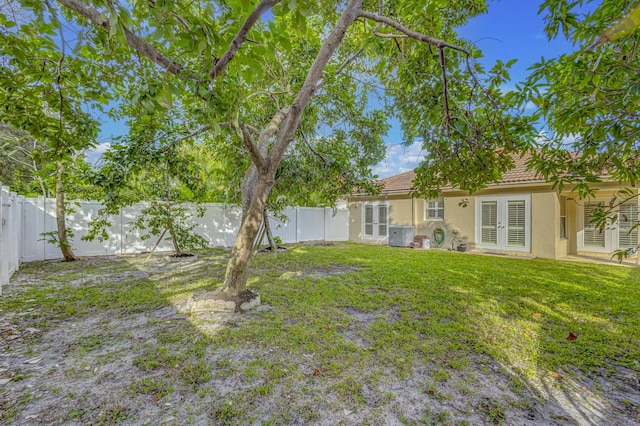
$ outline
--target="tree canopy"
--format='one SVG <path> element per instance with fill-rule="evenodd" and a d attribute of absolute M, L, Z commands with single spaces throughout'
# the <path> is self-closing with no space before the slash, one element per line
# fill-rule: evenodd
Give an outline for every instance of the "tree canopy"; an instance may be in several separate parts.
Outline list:
<path fill-rule="evenodd" d="M 513 165 L 512 158 L 534 147 L 541 123 L 552 135 L 530 164 L 560 185 L 574 174 L 587 182 L 587 171 L 607 170 L 617 179 L 638 180 L 635 165 L 637 80 L 635 49 L 638 35 L 613 39 L 589 53 L 577 52 L 537 64 L 529 80 L 505 96 L 499 88 L 509 77 L 510 61 L 485 69 L 475 61 L 482 53 L 456 36 L 455 29 L 487 8 L 486 1 L 349 0 L 343 3 L 325 0 L 128 1 L 60 0 L 56 3 L 25 0 L 19 2 L 31 15 L 17 32 L 12 18 L 2 15 L 5 64 L 2 69 L 0 94 L 5 105 L 2 118 L 56 145 L 57 154 L 84 147 L 95 137 L 95 125 L 80 102 L 98 109 L 113 95 L 118 102 L 130 104 L 130 119 L 143 122 L 173 110 L 181 117 L 175 140 L 195 139 L 212 147 L 214 170 L 221 172 L 229 197 L 238 197 L 243 207 L 243 222 L 228 265 L 224 289 L 233 296 L 245 291 L 250 251 L 271 192 L 303 203 L 304 196 L 330 201 L 338 191 L 368 184 L 372 176 L 367 166 L 381 158 L 388 117 L 399 117 L 407 143 L 422 137 L 428 156 L 419 169 L 416 184 L 420 193 L 432 194 L 447 184 L 474 191 L 496 180 Z M 627 1 L 610 1 L 583 18 L 571 12 L 578 2 L 545 0 L 540 10 L 547 15 L 549 37 L 561 33 L 582 47 L 592 43 L 610 26 L 609 17 L 627 13 Z M 574 139 L 573 149 L 581 152 L 580 161 L 570 160 L 561 148 L 568 138 Z M 524 105 L 531 100 L 541 108 L 534 115 L 522 115 Z M 383 108 L 370 108 L 372 98 L 379 98 Z M 13 81 L 14 72 L 24 70 L 25 76 Z"/>

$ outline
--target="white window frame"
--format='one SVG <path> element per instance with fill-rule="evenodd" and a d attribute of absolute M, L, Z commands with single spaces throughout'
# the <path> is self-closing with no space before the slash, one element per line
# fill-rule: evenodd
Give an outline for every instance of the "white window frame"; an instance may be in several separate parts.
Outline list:
<path fill-rule="evenodd" d="M 444 219 L 445 209 L 444 198 L 438 198 L 440 199 L 425 200 L 424 221 L 443 221 Z M 430 210 L 436 213 L 441 212 L 442 217 L 429 217 L 429 212 Z M 430 203 L 436 203 L 435 207 L 430 207 Z"/>
<path fill-rule="evenodd" d="M 362 239 L 367 240 L 381 242 L 388 240 L 389 230 L 389 203 L 385 201 L 374 201 L 370 202 L 363 202 L 362 207 Z M 373 210 L 373 219 L 371 224 L 373 232 L 371 235 L 366 234 L 366 206 L 371 206 Z M 380 221 L 380 207 L 382 206 L 386 207 L 386 216 L 384 224 L 379 223 Z M 385 226 L 386 230 L 386 235 L 381 236 L 379 231 L 381 225 Z"/>
<path fill-rule="evenodd" d="M 476 247 L 480 248 L 506 251 L 531 252 L 531 194 L 524 194 L 523 195 L 501 196 L 487 196 L 477 197 L 476 202 Z M 509 245 L 507 241 L 508 234 L 506 229 L 508 216 L 507 210 L 508 206 L 508 201 L 524 201 L 525 205 L 525 246 L 517 246 Z M 495 201 L 497 204 L 497 244 L 492 244 L 482 243 L 482 201 Z"/>
<path fill-rule="evenodd" d="M 587 227 L 585 215 L 585 204 L 595 204 L 602 203 L 606 206 L 610 202 L 608 198 L 599 197 L 578 204 L 577 212 L 578 240 L 578 251 L 583 252 L 605 253 L 610 254 L 620 249 L 620 224 L 617 220 L 613 223 L 608 219 L 607 224 L 602 231 L 604 238 L 604 246 L 588 246 L 584 244 L 585 236 L 585 228 Z"/>
<path fill-rule="evenodd" d="M 564 196 L 560 196 L 560 208 L 559 225 L 560 227 L 559 232 L 560 240 L 568 240 L 568 224 L 566 211 L 567 207 L 567 198 Z"/>

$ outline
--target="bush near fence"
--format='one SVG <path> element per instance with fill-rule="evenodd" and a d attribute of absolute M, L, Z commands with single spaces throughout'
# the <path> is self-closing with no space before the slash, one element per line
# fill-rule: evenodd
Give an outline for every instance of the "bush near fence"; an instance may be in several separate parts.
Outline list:
<path fill-rule="evenodd" d="M 6 186 L 1 188 L 2 208 L 0 212 L 0 295 L 2 285 L 7 283 L 14 272 L 18 270 L 20 263 L 25 262 L 62 258 L 59 248 L 43 240 L 42 233 L 56 231 L 55 199 L 43 198 L 26 198 L 13 193 Z M 119 213 L 111 218 L 112 225 L 107 231 L 109 239 L 103 242 L 81 240 L 87 234 L 89 224 L 96 216 L 102 206 L 100 202 L 84 201 L 74 201 L 72 209 L 67 218 L 67 225 L 73 232 L 72 245 L 75 253 L 80 256 L 114 255 L 138 253 L 150 251 L 156 243 L 156 238 L 142 239 L 142 233 L 132 230 L 132 224 L 139 216 L 145 204 L 137 204 L 121 209 Z M 284 220 L 269 217 L 275 236 L 279 237 L 284 244 L 308 241 L 347 241 L 349 234 L 349 209 L 290 207 L 283 212 Z M 197 217 L 194 205 L 189 207 L 193 213 L 191 221 L 197 225 L 194 230 L 209 242 L 210 247 L 232 246 L 239 228 L 241 212 L 238 206 L 228 204 L 208 203 L 203 205 L 205 212 L 202 217 Z M 165 251 L 173 250 L 169 240 L 164 240 L 156 250 Z"/>

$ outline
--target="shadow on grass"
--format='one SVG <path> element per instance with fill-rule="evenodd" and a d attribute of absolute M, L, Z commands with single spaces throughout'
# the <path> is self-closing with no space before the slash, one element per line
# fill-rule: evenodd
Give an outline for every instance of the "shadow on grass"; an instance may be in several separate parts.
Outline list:
<path fill-rule="evenodd" d="M 244 315 L 182 315 L 175 306 L 193 291 L 208 290 L 222 281 L 226 255 L 219 251 L 193 262 L 167 262 L 163 256 L 89 259 L 75 265 L 51 262 L 26 265 L 0 301 L 2 320 L 12 330 L 2 335 L 6 354 L 0 360 L 10 381 L 1 391 L 1 419 L 22 424 L 30 415 L 56 423 L 210 424 L 417 423 L 549 423 L 566 418 L 583 424 L 637 420 L 638 387 L 620 376 L 637 379 L 640 324 L 636 315 L 640 275 L 633 269 L 535 260 L 528 261 L 432 251 L 414 251 L 346 244 L 334 247 L 297 246 L 282 254 L 261 254 L 253 260 L 249 286 L 261 293 L 263 307 Z M 574 341 L 566 340 L 569 331 L 578 336 Z M 24 364 L 32 358 L 42 358 L 36 364 Z"/>

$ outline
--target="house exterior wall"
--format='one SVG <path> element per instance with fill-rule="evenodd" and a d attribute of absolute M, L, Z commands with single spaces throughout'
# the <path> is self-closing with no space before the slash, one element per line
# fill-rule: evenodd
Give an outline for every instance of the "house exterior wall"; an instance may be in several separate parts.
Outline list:
<path fill-rule="evenodd" d="M 416 201 L 406 194 L 396 195 L 373 197 L 361 197 L 349 200 L 348 204 L 350 221 L 349 226 L 349 241 L 368 243 L 381 243 L 378 241 L 367 239 L 363 234 L 363 206 L 367 203 L 371 202 L 384 203 L 388 206 L 388 226 L 399 225 L 413 225 L 414 221 L 413 212 L 413 205 Z"/>
<path fill-rule="evenodd" d="M 497 250 L 476 248 L 476 229 L 478 197 L 497 197 L 522 195 L 530 197 L 531 229 L 529 252 L 519 252 L 501 251 L 502 253 L 556 259 L 572 255 L 594 255 L 594 253 L 581 251 L 579 238 L 583 225 L 583 211 L 581 206 L 585 202 L 580 200 L 578 194 L 570 191 L 559 192 L 546 183 L 530 183 L 526 184 L 506 184 L 494 186 L 470 195 L 463 191 L 447 191 L 442 193 L 444 204 L 444 220 L 427 220 L 426 215 L 427 199 L 412 199 L 408 193 L 403 193 L 373 197 L 352 197 L 349 204 L 350 213 L 350 240 L 360 242 L 374 242 L 362 238 L 362 202 L 383 201 L 389 206 L 389 225 L 414 225 L 416 235 L 426 235 L 431 239 L 432 247 L 436 246 L 433 236 L 436 228 L 445 228 L 445 241 L 439 246 L 447 249 L 453 236 L 455 246 L 464 243 L 479 252 Z M 597 190 L 598 200 L 607 201 L 622 188 L 615 181 L 592 185 Z M 561 238 L 561 215 L 565 218 L 565 238 Z M 634 194 L 640 191 L 634 188 Z M 377 242 L 386 244 L 386 240 Z"/>
<path fill-rule="evenodd" d="M 516 186 L 494 187 L 476 193 L 472 196 L 463 191 L 451 191 L 441 194 L 444 201 L 444 220 L 432 220 L 426 218 L 427 199 L 412 199 L 408 193 L 373 197 L 354 197 L 349 201 L 350 219 L 350 240 L 355 242 L 374 243 L 362 236 L 363 205 L 368 202 L 385 202 L 389 209 L 389 226 L 398 225 L 414 225 L 416 235 L 425 235 L 431 239 L 432 248 L 435 246 L 434 231 L 438 228 L 445 228 L 445 239 L 440 247 L 449 248 L 452 237 L 456 248 L 460 243 L 466 243 L 469 248 L 474 248 L 476 241 L 476 212 L 477 196 L 493 196 L 526 194 L 531 196 L 531 252 L 526 254 L 538 257 L 553 258 L 561 257 L 567 254 L 568 242 L 560 243 L 560 221 L 559 217 L 560 201 L 559 195 L 546 184 L 526 189 Z M 376 243 L 386 243 L 381 240 Z"/>
<path fill-rule="evenodd" d="M 425 235 L 430 238 L 432 247 L 435 247 L 434 232 L 437 228 L 444 228 L 445 232 L 445 239 L 441 246 L 448 248 L 452 237 L 454 238 L 454 247 L 461 243 L 465 243 L 472 247 L 475 239 L 475 197 L 463 196 L 447 196 L 442 198 L 444 199 L 444 220 L 430 220 L 426 218 L 426 214 L 427 200 L 421 199 L 416 199 L 415 203 L 416 235 Z"/>
<path fill-rule="evenodd" d="M 531 255 L 544 258 L 557 258 L 558 254 L 556 250 L 560 240 L 559 195 L 555 192 L 532 193 L 531 212 Z"/>

